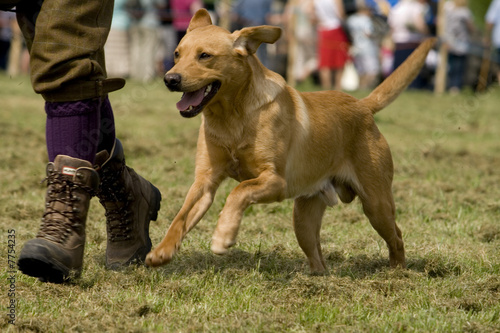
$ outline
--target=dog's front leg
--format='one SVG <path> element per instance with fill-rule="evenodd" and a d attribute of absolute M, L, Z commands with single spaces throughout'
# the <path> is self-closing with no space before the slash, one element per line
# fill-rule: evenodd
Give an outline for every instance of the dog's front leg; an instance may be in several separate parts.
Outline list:
<path fill-rule="evenodd" d="M 269 203 L 283 200 L 285 196 L 286 183 L 284 179 L 278 175 L 272 172 L 264 172 L 259 177 L 241 182 L 230 194 L 220 215 L 217 226 L 212 239 L 212 251 L 217 254 L 225 254 L 230 246 L 235 244 L 238 231 L 244 211 L 252 204 L 259 203 Z"/>
<path fill-rule="evenodd" d="M 153 267 L 162 265 L 169 262 L 180 247 L 182 240 L 187 233 L 199 222 L 211 205 L 220 181 L 214 182 L 208 182 L 204 180 L 196 179 L 189 191 L 185 201 L 181 209 L 174 219 L 161 243 L 152 251 L 146 256 L 146 264 Z"/>

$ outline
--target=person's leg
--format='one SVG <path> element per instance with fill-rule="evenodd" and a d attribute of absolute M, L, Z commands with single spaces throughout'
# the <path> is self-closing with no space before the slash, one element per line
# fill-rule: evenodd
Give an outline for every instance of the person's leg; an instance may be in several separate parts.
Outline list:
<path fill-rule="evenodd" d="M 113 10 L 113 0 L 89 1 L 67 0 L 63 1 L 51 0 L 42 1 L 24 1 L 17 7 L 18 21 L 30 52 L 30 59 L 31 79 L 34 91 L 43 96 L 47 102 L 64 102 L 79 101 L 99 97 L 104 97 L 110 92 L 122 88 L 125 83 L 123 79 L 107 79 L 104 58 L 104 44 L 109 33 Z"/>
<path fill-rule="evenodd" d="M 101 105 L 100 112 L 101 116 L 100 137 L 98 151 L 94 165 L 101 179 L 97 193 L 97 197 L 106 211 L 107 237 L 106 260 L 106 268 L 117 270 L 134 263 L 143 263 L 147 254 L 151 249 L 152 244 L 149 235 L 149 224 L 151 220 L 156 220 L 160 208 L 161 194 L 157 188 L 138 174 L 131 168 L 126 165 L 123 147 L 120 141 L 115 138 L 115 133 L 112 106 L 106 97 Z"/>
<path fill-rule="evenodd" d="M 52 163 L 57 155 L 67 155 L 94 163 L 96 153 L 103 150 L 112 151 L 115 141 L 115 128 L 113 111 L 108 97 L 71 102 L 46 102 L 45 107 L 47 116 L 46 131 L 46 139 L 49 161 Z"/>
<path fill-rule="evenodd" d="M 46 102 L 45 109 L 47 115 L 46 130 L 46 139 L 49 161 L 53 162 L 58 155 L 65 155 L 84 160 L 93 163 L 97 151 L 97 147 L 99 139 L 100 117 L 100 109 L 101 99 L 92 99 L 74 102 Z"/>
<path fill-rule="evenodd" d="M 0 40 L 0 69 L 4 71 L 7 70 L 8 62 L 8 57 L 10 49 L 11 43 L 10 41 Z"/>
<path fill-rule="evenodd" d="M 396 49 L 394 53 L 393 71 L 406 60 L 415 49 L 416 49 L 417 45 L 413 45 L 409 46 L 407 45 L 402 47 L 396 44 Z M 422 70 L 409 86 L 408 89 L 422 89 L 425 85 L 425 81 L 422 75 Z"/>
<path fill-rule="evenodd" d="M 459 60 L 457 56 L 450 52 L 451 53 L 448 53 L 448 86 L 449 91 L 453 93 L 459 92 L 460 88 L 460 83 L 458 79 L 458 75 L 460 72 L 460 67 L 459 69 L 460 64 Z"/>
<path fill-rule="evenodd" d="M 156 187 L 139 175 L 131 168 L 126 165 L 123 146 L 117 138 L 111 151 L 103 150 L 96 155 L 96 169 L 101 178 L 97 196 L 106 211 L 107 241 L 106 256 L 106 267 L 115 271 L 131 264 L 143 264 L 152 246 L 149 234 L 149 225 L 151 220 L 156 220 L 160 209 L 161 193 Z"/>
<path fill-rule="evenodd" d="M 106 80 L 103 46 L 108 33 L 112 15 L 113 0 L 83 2 L 75 0 L 62 1 L 46 0 L 41 1 L 25 1 L 17 6 L 18 21 L 30 52 L 30 72 L 33 89 L 42 95 L 46 102 L 45 109 L 47 116 L 46 139 L 49 162 L 47 169 L 47 186 L 45 210 L 37 237 L 25 243 L 19 256 L 18 265 L 22 272 L 45 281 L 62 282 L 75 275 L 80 275 L 83 263 L 86 218 L 91 197 L 98 191 L 99 176 L 92 166 L 98 146 L 100 127 L 100 110 L 101 100 L 108 92 L 123 87 L 123 80 Z"/>
<path fill-rule="evenodd" d="M 121 79 L 107 79 L 104 62 L 104 47 L 112 16 L 113 0 L 83 2 L 75 0 L 63 1 L 45 0 L 38 2 L 27 1 L 17 7 L 18 20 L 30 51 L 31 80 L 34 90 L 46 99 L 47 125 L 47 147 L 50 159 L 47 169 L 48 188 L 46 198 L 46 207 L 40 230 L 36 238 L 25 243 L 19 257 L 18 266 L 23 273 L 48 281 L 61 282 L 73 275 L 80 275 L 83 259 L 83 250 L 85 243 L 85 224 L 90 198 L 100 192 L 99 177 L 93 165 L 97 150 L 102 150 L 111 155 L 115 144 L 113 116 L 106 93 L 122 88 L 125 82 Z M 149 224 L 146 218 L 155 216 L 159 207 L 160 196 L 152 185 L 135 182 L 132 187 L 116 189 L 122 192 L 128 191 L 128 197 L 132 198 L 132 225 L 122 225 L 124 234 L 146 229 Z M 155 193 L 155 202 L 150 204 L 149 198 Z M 141 192 L 149 193 L 143 196 L 134 195 Z M 112 214 L 105 205 L 107 216 Z M 121 262 L 126 263 L 129 257 L 125 257 Z"/>
<path fill-rule="evenodd" d="M 365 89 L 374 89 L 377 84 L 377 80 L 381 73 L 381 68 L 379 55 L 380 53 L 379 49 L 375 49 L 375 52 L 370 52 L 364 56 L 365 80 Z"/>
<path fill-rule="evenodd" d="M 52 282 L 59 283 L 80 275 L 83 264 L 83 258 L 86 235 L 85 231 L 87 214 L 91 198 L 97 191 L 99 180 L 99 176 L 88 161 L 83 160 L 64 155 L 56 155 L 54 162 L 49 162 L 46 171 L 47 190 L 45 199 L 45 210 L 39 230 L 35 238 L 25 243 L 19 255 L 18 267 L 24 274 L 39 278 L 42 282 Z"/>
<path fill-rule="evenodd" d="M 156 62 L 157 57 L 159 50 L 159 33 L 158 28 L 146 28 L 144 36 L 144 69 L 145 71 L 143 80 L 146 82 L 150 82 L 157 77 Z"/>
<path fill-rule="evenodd" d="M 100 123 L 99 140 L 97 148 L 98 152 L 105 150 L 110 153 L 111 153 L 115 144 L 116 135 L 115 132 L 115 127 L 114 116 L 111 104 L 109 98 L 105 97 L 100 105 Z"/>
<path fill-rule="evenodd" d="M 142 49 L 142 30 L 137 23 L 133 23 L 129 28 L 130 40 L 130 78 L 136 80 L 141 80 L 143 75 L 142 72 L 142 68 L 141 64 L 142 60 L 141 47 Z"/>
<path fill-rule="evenodd" d="M 323 90 L 330 90 L 332 87 L 332 73 L 330 69 L 331 68 L 324 67 L 319 69 L 319 73 L 321 86 Z"/>
<path fill-rule="evenodd" d="M 342 78 L 344 70 L 343 68 L 339 68 L 332 71 L 334 79 L 334 89 L 339 91 L 342 90 Z"/>
<path fill-rule="evenodd" d="M 494 49 L 493 64 L 493 70 L 496 75 L 497 83 L 498 86 L 500 83 L 500 47 L 498 47 Z"/>

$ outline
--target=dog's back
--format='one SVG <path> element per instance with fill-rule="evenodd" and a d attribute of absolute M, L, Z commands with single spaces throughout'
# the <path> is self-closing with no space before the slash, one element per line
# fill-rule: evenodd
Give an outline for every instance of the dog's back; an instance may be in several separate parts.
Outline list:
<path fill-rule="evenodd" d="M 360 185 L 353 166 L 364 164 L 363 160 L 373 151 L 382 152 L 388 155 L 384 164 L 388 171 L 392 170 L 392 166 L 389 149 L 375 123 L 373 115 L 392 102 L 413 80 L 418 74 L 429 51 L 435 43 L 436 39 L 432 38 L 422 43 L 412 55 L 368 96 L 362 99 L 358 99 L 341 91 L 325 91 L 301 93 L 289 88 L 295 111 L 295 123 L 293 127 L 293 135 L 287 157 L 287 196 L 291 197 L 318 192 L 318 188 L 323 188 L 325 183 L 332 179 L 340 179 L 358 192 L 363 192 L 363 186 Z"/>

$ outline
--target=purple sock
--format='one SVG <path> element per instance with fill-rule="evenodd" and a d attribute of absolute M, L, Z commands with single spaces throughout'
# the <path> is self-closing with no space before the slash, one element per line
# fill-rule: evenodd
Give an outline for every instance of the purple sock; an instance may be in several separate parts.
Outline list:
<path fill-rule="evenodd" d="M 90 99 L 86 100 L 73 102 L 46 102 L 45 109 L 47 115 L 46 132 L 46 138 L 49 161 L 53 161 L 57 155 L 67 155 L 71 157 L 89 161 L 93 164 L 99 142 L 100 130 L 100 107 L 101 103 L 100 99 Z"/>
<path fill-rule="evenodd" d="M 102 101 L 100 109 L 100 138 L 99 140 L 98 151 L 107 150 L 110 154 L 115 142 L 115 130 L 114 117 L 111 105 L 107 96 Z"/>

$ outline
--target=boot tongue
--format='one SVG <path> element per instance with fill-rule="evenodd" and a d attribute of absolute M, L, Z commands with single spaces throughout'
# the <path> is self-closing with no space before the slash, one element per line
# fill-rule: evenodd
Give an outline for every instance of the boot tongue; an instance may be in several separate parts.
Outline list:
<path fill-rule="evenodd" d="M 191 106 L 196 106 L 200 105 L 203 100 L 204 96 L 205 88 L 207 87 L 204 87 L 196 91 L 184 93 L 181 99 L 176 105 L 179 111 L 186 111 Z"/>
<path fill-rule="evenodd" d="M 78 159 L 63 155 L 57 155 L 54 161 L 55 170 L 61 174 L 67 179 L 72 180 L 76 174 L 78 168 L 84 167 L 88 168 L 92 168 L 91 163 L 87 161 Z"/>

